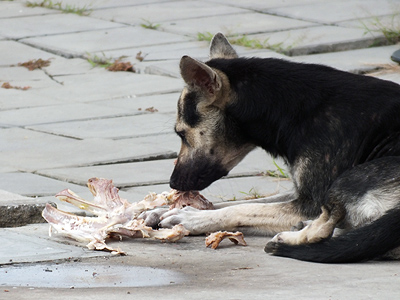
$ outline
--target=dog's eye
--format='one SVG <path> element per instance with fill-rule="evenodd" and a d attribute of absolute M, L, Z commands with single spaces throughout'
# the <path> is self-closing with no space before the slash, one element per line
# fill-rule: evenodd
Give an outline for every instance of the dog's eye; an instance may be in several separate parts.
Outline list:
<path fill-rule="evenodd" d="M 185 142 L 186 140 L 185 135 L 185 131 L 176 131 L 176 133 L 182 140 L 183 141 Z"/>

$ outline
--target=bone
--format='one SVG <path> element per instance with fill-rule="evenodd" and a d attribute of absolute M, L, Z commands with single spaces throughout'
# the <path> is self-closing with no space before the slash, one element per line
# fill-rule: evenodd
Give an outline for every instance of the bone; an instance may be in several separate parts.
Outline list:
<path fill-rule="evenodd" d="M 226 239 L 224 238 L 230 238 L 228 239 L 236 245 L 248 246 L 244 239 L 243 233 L 239 232 L 235 232 L 235 233 L 231 232 L 223 231 L 225 232 L 219 231 L 217 232 L 212 233 L 208 236 L 207 236 L 205 241 L 206 247 L 212 247 L 210 248 L 215 249 L 218 247 L 222 240 Z"/>

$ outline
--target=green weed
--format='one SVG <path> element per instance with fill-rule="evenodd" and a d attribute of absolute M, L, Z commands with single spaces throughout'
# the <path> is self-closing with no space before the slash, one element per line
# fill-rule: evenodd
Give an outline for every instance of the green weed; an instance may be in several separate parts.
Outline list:
<path fill-rule="evenodd" d="M 367 24 L 366 21 L 360 21 L 365 31 L 364 34 L 382 33 L 389 44 L 395 44 L 400 42 L 400 12 L 392 15 L 388 21 L 384 21 L 378 17 L 373 18 L 373 20 Z"/>
<path fill-rule="evenodd" d="M 157 30 L 161 25 L 162 24 L 156 24 L 151 22 L 151 21 L 145 19 L 141 19 L 145 22 L 143 23 L 141 23 L 140 26 L 147 29 Z"/>
<path fill-rule="evenodd" d="M 241 193 L 245 195 L 246 195 L 246 199 L 256 199 L 261 198 L 264 196 L 262 195 L 261 194 L 257 192 L 255 188 L 252 188 L 248 191 L 250 192 L 246 192 L 240 191 L 240 193 Z"/>
<path fill-rule="evenodd" d="M 99 67 L 106 68 L 112 65 L 115 60 L 111 57 L 106 57 L 104 53 L 102 53 L 102 56 L 97 56 L 99 55 L 87 53 L 87 60 L 92 66 L 93 67 Z"/>
<path fill-rule="evenodd" d="M 84 7 L 79 7 L 72 5 L 63 5 L 61 1 L 57 2 L 54 2 L 50 0 L 44 0 L 41 2 L 33 2 L 27 1 L 24 6 L 31 7 L 40 7 L 62 11 L 64 13 L 73 13 L 78 15 L 85 16 L 90 15 L 91 11 L 87 5 L 83 6 Z"/>
<path fill-rule="evenodd" d="M 281 42 L 272 44 L 269 42 L 269 38 L 264 40 L 254 39 L 249 38 L 247 35 L 233 35 L 228 37 L 229 42 L 234 45 L 242 46 L 254 49 L 267 49 L 275 51 L 275 52 L 284 53 L 288 52 L 294 45 L 284 47 L 284 42 Z M 214 35 L 209 32 L 201 33 L 200 32 L 196 34 L 199 41 L 211 41 Z"/>

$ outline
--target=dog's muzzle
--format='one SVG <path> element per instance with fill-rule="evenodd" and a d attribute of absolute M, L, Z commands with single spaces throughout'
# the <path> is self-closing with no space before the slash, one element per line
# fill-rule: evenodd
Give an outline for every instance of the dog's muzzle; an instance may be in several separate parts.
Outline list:
<path fill-rule="evenodd" d="M 212 164 L 209 162 L 201 160 L 196 163 L 195 162 L 185 163 L 181 163 L 178 161 L 176 165 L 170 178 L 170 187 L 177 190 L 184 191 L 188 191 L 195 190 L 200 191 L 207 187 L 215 181 L 228 174 L 227 170 L 217 163 Z"/>

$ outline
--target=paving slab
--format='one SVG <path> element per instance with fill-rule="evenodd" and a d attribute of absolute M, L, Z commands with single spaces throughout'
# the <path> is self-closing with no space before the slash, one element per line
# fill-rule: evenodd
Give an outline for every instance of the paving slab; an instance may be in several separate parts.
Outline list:
<path fill-rule="evenodd" d="M 63 102 L 59 100 L 54 99 L 51 95 L 46 96 L 44 95 L 35 95 L 29 92 L 30 90 L 25 91 L 23 90 L 12 89 L 8 89 L 0 88 L 0 111 L 5 110 L 9 110 L 13 109 L 33 107 L 51 105 L 62 104 Z"/>
<path fill-rule="evenodd" d="M 87 179 L 94 177 L 99 177 L 112 179 L 116 186 L 122 188 L 127 187 L 162 184 L 168 183 L 171 174 L 174 167 L 174 159 L 157 160 L 140 162 L 113 164 L 111 165 L 102 165 L 86 167 L 72 168 L 64 168 L 44 169 L 37 171 L 38 174 L 61 180 L 83 185 L 87 182 Z M 257 149 L 251 153 L 229 173 L 229 176 L 243 176 L 256 175 L 269 170 L 277 170 L 270 156 L 266 154 L 263 150 Z"/>
<path fill-rule="evenodd" d="M 0 173 L 0 189 L 7 190 L 13 193 L 24 196 L 31 197 L 52 196 L 64 189 L 68 188 L 77 192 L 82 191 L 86 191 L 86 188 L 81 186 L 72 184 L 41 176 L 36 174 L 28 173 L 16 173 Z"/>
<path fill-rule="evenodd" d="M 250 11 L 229 5 L 220 5 L 220 4 L 195 1 L 174 1 L 172 2 L 157 3 L 142 5 L 138 5 L 129 7 L 125 7 L 125 9 L 115 8 L 96 10 L 91 13 L 92 17 L 133 25 L 155 25 L 160 24 L 159 29 L 163 30 L 163 23 L 170 23 L 179 20 L 209 16 L 215 16 L 239 13 L 246 13 Z"/>
<path fill-rule="evenodd" d="M 25 1 L 2 1 L 0 8 L 0 18 L 11 18 L 29 16 L 39 15 L 54 14 L 60 14 L 60 12 L 55 10 L 51 10 L 40 7 L 28 7 L 25 5 Z"/>
<path fill-rule="evenodd" d="M 160 76 L 142 74 L 138 74 L 130 72 L 112 72 L 104 70 L 100 72 L 63 76 L 54 76 L 54 79 L 63 84 L 59 86 L 51 86 L 46 89 L 33 89 L 28 91 L 36 95 L 51 96 L 55 99 L 62 100 L 67 103 L 76 102 L 87 102 L 100 100 L 115 99 L 127 97 L 161 94 L 176 92 L 180 92 L 183 86 L 182 79 L 171 78 Z"/>
<path fill-rule="evenodd" d="M 22 19 L 18 18 L 0 19 L 0 34 L 11 39 L 20 39 L 30 37 L 50 35 L 61 34 L 76 32 L 90 31 L 104 29 L 123 27 L 124 25 L 107 21 L 82 17 L 75 14 L 51 14 L 44 17 L 42 15 L 25 17 Z M 8 29 L 12 27 L 12 31 Z"/>
<path fill-rule="evenodd" d="M 111 138 L 115 139 L 124 138 L 150 136 L 155 136 L 166 133 L 172 133 L 174 130 L 175 114 L 163 114 L 155 112 L 156 113 L 144 113 L 132 116 L 110 118 L 82 121 L 75 121 L 59 123 L 52 123 L 41 125 L 30 126 L 27 128 L 39 131 L 64 136 L 81 139 L 94 138 Z M 113 109 L 100 106 L 103 109 Z M 6 119 L 4 122 L 7 123 Z"/>
<path fill-rule="evenodd" d="M 117 58 L 120 57 L 126 57 L 126 60 L 131 62 L 140 67 L 140 64 L 136 57 L 139 52 L 144 62 L 153 61 L 160 61 L 165 60 L 180 59 L 184 54 L 189 54 L 195 58 L 200 59 L 207 59 L 209 54 L 209 42 L 203 41 L 190 41 L 192 42 L 175 43 L 163 45 L 158 45 L 138 47 L 126 48 L 118 50 L 104 51 L 96 53 L 100 57 L 103 53 L 107 57 Z"/>
<path fill-rule="evenodd" d="M 157 110 L 157 112 L 163 114 L 167 113 L 172 114 L 176 114 L 177 102 L 181 93 L 168 93 L 170 94 L 152 95 L 150 96 L 128 97 L 109 100 L 94 101 L 90 104 L 109 107 L 123 108 L 128 111 L 140 113 L 146 113 L 146 110 L 153 108 Z"/>
<path fill-rule="evenodd" d="M 26 67 L 0 67 L 0 82 L 8 82 L 11 86 L 19 88 L 28 88 L 28 90 L 20 90 L 23 92 L 28 92 L 32 89 L 40 89 L 53 86 L 56 87 L 60 84 L 56 82 L 44 72 L 40 70 L 29 71 Z"/>
<path fill-rule="evenodd" d="M 0 111 L 0 118 L 4 124 L 7 124 L 17 126 L 24 126 L 37 124 L 72 121 L 73 120 L 107 117 L 126 115 L 126 111 L 119 108 L 109 108 L 83 103 L 73 103 L 69 104 L 65 104 L 53 106 L 23 108 L 16 110 Z"/>
<path fill-rule="evenodd" d="M 160 3 L 169 1 L 171 0 L 135 0 L 134 2 L 130 0 L 109 0 L 95 1 L 95 2 L 91 0 L 64 0 L 61 2 L 65 5 L 68 5 L 78 7 L 86 7 L 90 10 L 94 11 L 100 9 L 119 7 L 123 9 L 126 7 L 142 5 L 146 5 L 154 3 Z"/>
<path fill-rule="evenodd" d="M 180 35 L 148 29 L 140 27 L 135 27 L 125 26 L 125 27 L 76 33 L 30 38 L 19 40 L 24 43 L 66 57 L 80 57 L 84 56 L 88 53 L 134 47 L 147 46 L 158 44 L 165 44 L 179 42 L 184 42 L 189 40 L 188 38 Z"/>
<path fill-rule="evenodd" d="M 30 60 L 37 59 L 41 58 L 41 59 L 45 60 L 56 57 L 54 54 L 26 45 L 20 43 L 15 41 L 7 40 L 3 40 L 5 41 L 0 41 L 0 49 L 2 54 L 0 57 L 0 66 L 6 66 L 17 65 L 18 63 L 22 63 Z"/>
<path fill-rule="evenodd" d="M 314 63 L 328 65 L 341 70 L 356 73 L 363 73 L 371 71 L 384 65 L 393 63 L 390 58 L 393 52 L 399 49 L 399 45 L 391 45 L 393 46 L 376 47 L 346 51 L 308 55 L 292 57 L 291 60 L 294 61 L 309 63 Z"/>
<path fill-rule="evenodd" d="M 201 191 L 201 194 L 214 203 L 229 202 L 236 200 L 243 200 L 261 197 L 265 197 L 279 193 L 289 192 L 293 187 L 293 183 L 288 179 L 265 176 L 251 176 L 247 177 L 223 178 L 213 183 L 207 188 Z M 161 193 L 164 191 L 170 191 L 169 183 L 157 185 L 141 186 L 123 189 L 127 194 L 126 198 L 130 201 L 137 201 L 141 199 L 150 192 Z"/>
<path fill-rule="evenodd" d="M 359 28 L 363 29 L 367 32 L 376 33 L 380 33 L 384 30 L 392 31 L 396 32 L 396 28 L 398 28 L 400 24 L 400 5 L 392 2 L 393 6 L 393 10 L 390 14 L 382 16 L 376 16 L 370 15 L 369 17 L 357 19 L 358 20 L 352 20 L 348 21 L 338 22 L 337 25 L 343 27 L 348 27 Z"/>
<path fill-rule="evenodd" d="M 315 26 L 315 23 L 285 18 L 277 16 L 258 13 L 244 13 L 240 14 L 235 14 L 219 16 L 214 16 L 199 18 L 194 18 L 186 20 L 179 20 L 174 22 L 174 24 L 163 24 L 163 29 L 170 32 L 196 37 L 198 33 L 211 33 L 222 32 L 227 35 L 246 34 L 254 34 L 264 32 L 271 32 L 306 27 Z M 235 19 L 235 23 L 231 21 Z"/>
<path fill-rule="evenodd" d="M 52 261 L 62 259 L 69 259 L 87 257 L 108 256 L 108 254 L 88 250 L 81 246 L 69 245 L 48 239 L 48 227 L 47 223 L 42 225 L 32 225 L 16 228 L 0 228 L 0 243 L 2 244 L 2 248 L 0 258 L 0 264 L 21 263 L 28 263 L 44 261 Z M 4 282 L 4 272 L 0 277 L 3 277 L 1 281 Z"/>
<path fill-rule="evenodd" d="M 363 48 L 367 48 L 377 43 L 385 41 L 385 39 L 382 34 L 370 35 L 372 34 L 366 34 L 364 29 L 354 28 L 346 28 L 335 26 L 325 26 L 319 26 L 265 34 L 251 35 L 248 36 L 249 39 L 255 39 L 278 51 L 282 51 L 287 54 L 292 56 L 299 55 L 305 55 L 326 52 L 331 52 Z"/>
<path fill-rule="evenodd" d="M 227 5 L 231 5 L 237 7 L 252 9 L 258 11 L 264 10 L 268 8 L 297 6 L 301 3 L 302 5 L 311 4 L 322 2 L 329 2 L 326 0 L 273 0 L 265 1 L 253 0 L 241 1 L 221 0 L 213 0 L 213 2 Z"/>
<path fill-rule="evenodd" d="M 0 130 L 0 140 L 4 141 L 0 146 L 0 165 L 26 172 L 32 172 L 42 169 L 86 166 L 102 164 L 110 164 L 121 162 L 141 161 L 151 159 L 156 159 L 176 157 L 176 152 L 179 148 L 176 146 L 178 141 L 175 134 L 171 135 L 159 136 L 155 139 L 152 137 L 148 137 L 132 139 L 113 140 L 97 139 L 79 140 L 61 137 L 19 128 L 6 128 Z M 85 177 L 83 184 L 90 177 Z M 92 177 L 101 175 L 94 174 Z"/>
<path fill-rule="evenodd" d="M 337 0 L 335 1 L 327 1 L 316 3 L 302 3 L 296 6 L 283 7 L 281 8 L 268 9 L 267 12 L 291 18 L 304 20 L 314 22 L 318 22 L 322 24 L 333 24 L 344 21 L 361 19 L 366 17 L 377 16 L 391 15 L 396 7 L 398 8 L 398 4 L 390 0 L 381 0 L 378 6 L 375 0 L 354 0 L 350 1 L 344 0 Z"/>
<path fill-rule="evenodd" d="M 42 68 L 51 76 L 58 77 L 56 81 L 63 82 L 62 77 L 70 75 L 88 74 L 97 73 L 104 73 L 104 68 L 98 67 L 93 67 L 86 59 L 78 58 L 71 58 L 69 59 L 54 55 L 53 56 L 50 61 L 50 66 Z"/>

